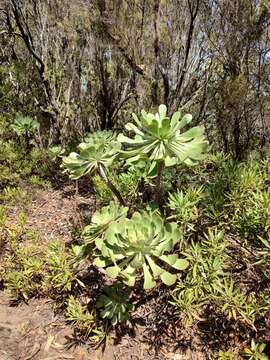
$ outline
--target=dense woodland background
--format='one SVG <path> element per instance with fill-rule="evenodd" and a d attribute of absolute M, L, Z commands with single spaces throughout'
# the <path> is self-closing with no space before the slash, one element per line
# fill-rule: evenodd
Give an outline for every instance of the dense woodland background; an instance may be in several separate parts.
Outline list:
<path fill-rule="evenodd" d="M 131 111 L 137 112 L 142 108 L 151 109 L 163 102 L 172 112 L 180 108 L 184 112 L 191 112 L 195 119 L 194 124 L 204 124 L 210 143 L 220 150 L 232 153 L 237 160 L 244 158 L 248 150 L 265 148 L 269 140 L 270 118 L 270 0 L 63 0 L 0 0 L 0 113 L 5 122 L 19 115 L 35 117 L 41 124 L 39 141 L 42 148 L 59 143 L 66 145 L 81 139 L 86 132 L 96 129 L 118 129 L 129 120 Z"/>

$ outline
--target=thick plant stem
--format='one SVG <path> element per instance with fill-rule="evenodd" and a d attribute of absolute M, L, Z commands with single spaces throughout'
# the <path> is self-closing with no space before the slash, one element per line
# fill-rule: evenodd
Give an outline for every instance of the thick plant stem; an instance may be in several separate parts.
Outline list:
<path fill-rule="evenodd" d="M 111 190 L 118 200 L 121 205 L 126 206 L 126 204 L 120 193 L 110 180 L 108 178 L 106 174 L 105 168 L 104 168 L 102 164 L 99 164 L 98 167 L 98 173 L 101 178 L 105 183 L 110 190 Z"/>
<path fill-rule="evenodd" d="M 156 194 L 156 201 L 160 209 L 162 210 L 163 205 L 164 201 L 163 187 L 162 184 L 162 174 L 164 167 L 164 163 L 163 161 L 159 161 L 157 167 L 157 176 L 155 180 L 156 186 L 156 190 L 155 188 Z"/>

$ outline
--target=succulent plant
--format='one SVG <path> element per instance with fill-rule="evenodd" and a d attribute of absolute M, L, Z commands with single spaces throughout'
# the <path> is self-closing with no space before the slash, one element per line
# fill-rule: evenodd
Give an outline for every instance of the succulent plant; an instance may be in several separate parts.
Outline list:
<path fill-rule="evenodd" d="M 39 124 L 37 120 L 33 119 L 32 118 L 27 116 L 27 117 L 20 116 L 16 118 L 13 124 L 11 124 L 11 129 L 16 132 L 17 135 L 20 136 L 28 136 L 33 135 L 38 128 L 39 128 Z"/>
<path fill-rule="evenodd" d="M 77 179 L 89 173 L 92 174 L 96 171 L 98 171 L 100 166 L 107 168 L 110 164 L 111 165 L 118 153 L 120 148 L 120 144 L 112 138 L 107 136 L 107 132 L 104 137 L 100 133 L 87 136 L 85 143 L 84 141 L 78 145 L 79 153 L 73 152 L 70 153 L 69 156 L 63 158 L 63 164 L 64 166 L 70 174 L 70 179 Z"/>
<path fill-rule="evenodd" d="M 70 178 L 75 180 L 87 174 L 92 175 L 97 172 L 98 174 L 108 187 L 114 194 L 122 205 L 126 204 L 119 192 L 106 175 L 106 168 L 111 165 L 117 156 L 118 156 L 121 144 L 115 140 L 115 137 L 111 133 L 105 132 L 99 132 L 96 134 L 88 135 L 84 142 L 83 142 L 78 145 L 79 153 L 71 152 L 68 156 L 63 158 L 63 166 L 70 175 Z"/>
<path fill-rule="evenodd" d="M 116 285 L 108 286 L 104 287 L 104 293 L 98 299 L 97 304 L 97 308 L 100 309 L 100 313 L 102 318 L 108 318 L 114 326 L 118 323 L 124 322 L 124 321 L 128 320 L 129 316 L 129 312 L 133 310 L 133 305 L 127 302 L 131 292 L 130 289 L 124 288 L 122 284 L 114 284 Z"/>
<path fill-rule="evenodd" d="M 64 155 L 65 151 L 60 145 L 54 145 L 56 146 L 52 146 L 48 148 L 48 153 L 49 157 L 53 160 L 57 160 L 55 159 L 60 158 Z"/>
<path fill-rule="evenodd" d="M 143 272 L 144 278 L 144 288 L 147 289 L 153 288 L 156 284 L 155 279 L 160 278 L 164 284 L 169 286 L 175 283 L 177 275 L 166 270 L 168 266 L 176 270 L 183 270 L 187 268 L 188 264 L 187 259 L 179 258 L 177 254 L 172 253 L 175 245 L 180 240 L 180 234 L 176 224 L 172 223 L 165 224 L 164 221 L 157 212 L 135 212 L 131 218 L 121 218 L 117 221 L 110 223 L 104 236 L 100 236 L 96 238 L 95 242 L 98 252 L 93 264 L 98 267 L 105 268 L 108 275 L 113 278 L 121 276 L 126 284 L 130 286 L 134 286 L 137 274 Z"/>
<path fill-rule="evenodd" d="M 129 162 L 137 161 L 140 159 L 149 159 L 151 163 L 150 173 L 157 168 L 158 162 L 162 161 L 166 167 L 175 165 L 181 163 L 185 163 L 189 165 L 195 164 L 203 158 L 203 152 L 206 150 L 208 142 L 204 139 L 204 128 L 200 126 L 193 127 L 185 132 L 181 133 L 181 129 L 190 123 L 192 119 L 192 114 L 186 114 L 181 118 L 180 112 L 176 111 L 170 119 L 167 115 L 167 107 L 163 104 L 159 106 L 159 111 L 155 115 L 142 110 L 140 117 L 133 113 L 133 118 L 136 123 L 127 123 L 125 127 L 129 131 L 135 133 L 135 138 L 130 138 L 122 134 L 118 135 L 118 141 L 126 145 L 126 149 L 121 151 L 125 157 L 129 158 Z"/>
<path fill-rule="evenodd" d="M 98 237 L 103 238 L 107 229 L 112 222 L 116 222 L 122 218 L 126 217 L 128 209 L 127 207 L 124 207 L 114 203 L 115 202 L 111 202 L 108 206 L 103 207 L 100 211 L 96 211 L 93 215 L 91 220 L 91 224 L 86 226 L 84 229 L 83 234 L 86 243 L 90 243 L 94 239 Z"/>

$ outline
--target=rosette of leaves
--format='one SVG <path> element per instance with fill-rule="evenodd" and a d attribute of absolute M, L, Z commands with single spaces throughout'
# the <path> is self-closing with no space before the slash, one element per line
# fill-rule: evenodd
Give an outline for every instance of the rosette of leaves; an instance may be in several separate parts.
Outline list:
<path fill-rule="evenodd" d="M 112 286 L 106 286 L 104 289 L 104 293 L 98 299 L 97 303 L 97 307 L 100 311 L 101 316 L 104 320 L 106 318 L 110 320 L 113 326 L 114 326 L 118 323 L 124 322 L 128 320 L 130 311 L 132 311 L 134 307 L 133 305 L 127 302 L 131 292 L 129 288 L 124 288 L 122 284 L 116 284 Z"/>
<path fill-rule="evenodd" d="M 30 140 L 31 138 L 38 129 L 40 125 L 38 121 L 29 117 L 24 117 L 20 116 L 15 119 L 14 123 L 10 125 L 11 129 L 16 133 L 18 137 L 23 137 L 25 142 L 26 147 L 29 151 L 30 145 Z"/>
<path fill-rule="evenodd" d="M 37 120 L 33 119 L 30 117 L 25 117 L 19 116 L 19 117 L 15 119 L 14 123 L 10 125 L 11 129 L 19 136 L 24 136 L 29 135 L 27 136 L 33 135 L 38 128 L 39 128 L 39 124 Z"/>
<path fill-rule="evenodd" d="M 121 145 L 111 133 L 105 132 L 103 137 L 102 132 L 98 132 L 97 134 L 90 135 L 85 139 L 86 141 L 79 144 L 78 147 L 79 152 L 71 152 L 68 156 L 63 158 L 63 165 L 70 174 L 70 178 L 75 180 L 87 174 L 93 175 L 93 174 L 97 173 L 114 194 L 122 205 L 126 204 L 119 192 L 109 179 L 106 173 L 106 168 L 111 165 L 117 156 L 118 156 Z"/>
<path fill-rule="evenodd" d="M 65 151 L 60 145 L 54 145 L 56 146 L 49 147 L 48 150 L 48 154 L 51 160 L 52 158 L 53 162 L 55 160 L 58 158 L 60 158 L 64 155 Z"/>
<path fill-rule="evenodd" d="M 175 165 L 181 163 L 185 163 L 189 165 L 195 164 L 200 160 L 204 158 L 203 153 L 206 149 L 208 144 L 204 137 L 204 128 L 201 126 L 196 126 L 184 132 L 180 131 L 192 121 L 192 114 L 186 114 L 181 119 L 181 113 L 177 110 L 170 119 L 167 115 L 167 107 L 163 104 L 159 106 L 158 113 L 154 114 L 142 110 L 139 117 L 133 113 L 132 115 L 135 123 L 127 123 L 125 126 L 127 130 L 135 134 L 134 138 L 130 138 L 122 134 L 118 135 L 118 141 L 126 145 L 126 149 L 121 151 L 124 155 L 129 158 L 129 162 L 137 161 L 140 159 L 149 159 L 151 162 L 150 173 L 156 168 L 159 162 L 164 162 L 165 167 Z"/>
<path fill-rule="evenodd" d="M 91 220 L 91 224 L 85 227 L 83 232 L 83 236 L 86 242 L 89 243 L 94 239 L 98 237 L 100 238 L 104 238 L 106 231 L 111 223 L 119 221 L 121 218 L 125 218 L 128 212 L 128 208 L 119 205 L 112 202 L 107 206 L 103 207 L 100 211 L 96 211 L 93 215 Z"/>
<path fill-rule="evenodd" d="M 100 166 L 107 167 L 112 164 L 120 149 L 120 144 L 112 137 L 108 137 L 106 132 L 103 137 L 100 131 L 98 134 L 88 135 L 85 142 L 80 143 L 78 146 L 79 153 L 73 152 L 70 153 L 69 156 L 63 158 L 63 163 L 67 170 L 69 171 L 71 179 L 78 179 L 83 176 L 89 173 L 91 174 L 98 170 Z"/>
<path fill-rule="evenodd" d="M 94 241 L 99 252 L 98 257 L 94 260 L 94 264 L 98 267 L 105 268 L 108 275 L 113 278 L 121 276 L 126 284 L 130 286 L 134 286 L 137 274 L 143 272 L 145 289 L 153 288 L 156 284 L 156 279 L 160 278 L 163 283 L 169 286 L 174 284 L 177 278 L 177 275 L 166 269 L 169 268 L 176 270 L 183 270 L 187 268 L 188 264 L 187 260 L 179 258 L 177 254 L 172 253 L 174 246 L 180 239 L 180 234 L 178 229 L 176 223 L 171 223 L 165 224 L 163 220 L 159 214 L 155 212 L 145 212 L 141 213 L 135 212 L 131 218 L 122 218 L 117 222 L 112 222 L 109 226 L 104 237 L 99 237 Z"/>
<path fill-rule="evenodd" d="M 108 130 L 105 130 L 101 131 L 96 131 L 93 133 L 87 133 L 84 138 L 84 142 L 89 143 L 105 142 L 108 146 L 111 142 L 115 142 L 117 137 L 112 131 Z"/>
<path fill-rule="evenodd" d="M 84 241 L 84 245 L 74 245 L 72 249 L 74 255 L 76 259 L 75 261 L 79 261 L 85 258 L 94 251 L 92 245 L 96 238 L 104 239 L 106 232 L 108 228 L 111 223 L 116 222 L 123 218 L 127 216 L 128 208 L 117 204 L 111 201 L 109 205 L 102 208 L 94 213 L 91 220 L 91 224 L 86 226 L 85 227 L 82 234 Z"/>

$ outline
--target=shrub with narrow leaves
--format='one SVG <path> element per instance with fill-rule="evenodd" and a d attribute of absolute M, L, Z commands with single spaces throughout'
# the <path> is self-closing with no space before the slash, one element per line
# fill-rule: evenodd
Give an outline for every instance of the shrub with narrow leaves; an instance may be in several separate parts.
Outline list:
<path fill-rule="evenodd" d="M 113 278 L 122 277 L 124 282 L 130 286 L 134 286 L 137 274 L 143 272 L 145 289 L 153 288 L 156 284 L 156 279 L 160 278 L 164 284 L 169 286 L 175 283 L 177 275 L 167 270 L 169 268 L 176 270 L 183 270 L 187 268 L 188 264 L 187 259 L 179 258 L 177 254 L 172 253 L 175 245 L 180 240 L 180 234 L 176 224 L 172 223 L 165 224 L 163 219 L 157 213 L 151 212 L 135 212 L 131 218 L 122 218 L 116 222 L 112 222 L 109 226 L 104 237 L 98 237 L 95 242 L 98 252 L 97 257 L 93 263 L 98 267 L 105 268 L 108 275 Z"/>
<path fill-rule="evenodd" d="M 199 203 L 202 199 L 204 195 L 202 186 L 196 188 L 192 186 L 185 191 L 179 190 L 177 192 L 169 194 L 168 205 L 172 212 L 171 218 L 175 220 L 179 223 L 184 234 L 186 235 L 194 230 L 194 226 L 199 215 L 198 209 L 197 207 Z"/>
<path fill-rule="evenodd" d="M 218 360 L 237 360 L 236 356 L 235 355 L 232 351 L 228 350 L 229 351 L 224 351 L 220 350 L 218 354 Z"/>
<path fill-rule="evenodd" d="M 265 351 L 266 345 L 265 343 L 258 343 L 253 339 L 252 339 L 250 347 L 246 347 L 243 352 L 243 354 L 242 354 L 245 359 L 252 360 L 268 360 L 269 358 L 264 351 Z"/>

